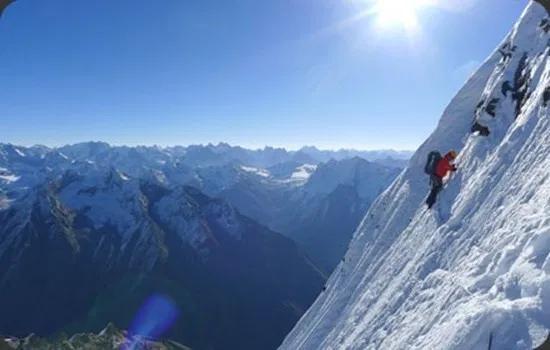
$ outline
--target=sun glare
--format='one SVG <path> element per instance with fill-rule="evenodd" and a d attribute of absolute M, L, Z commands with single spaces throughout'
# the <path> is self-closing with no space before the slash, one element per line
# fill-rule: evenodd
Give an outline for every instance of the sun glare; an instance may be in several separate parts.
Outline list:
<path fill-rule="evenodd" d="M 419 28 L 418 12 L 421 7 L 428 5 L 429 0 L 375 0 L 375 2 L 372 9 L 375 15 L 378 26 L 383 27 L 388 27 L 393 28 L 397 26 L 400 26 L 409 31 L 414 31 Z"/>

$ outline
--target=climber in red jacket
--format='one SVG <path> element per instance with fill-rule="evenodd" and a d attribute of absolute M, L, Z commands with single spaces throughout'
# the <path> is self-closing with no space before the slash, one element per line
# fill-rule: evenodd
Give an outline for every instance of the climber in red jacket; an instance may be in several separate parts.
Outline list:
<path fill-rule="evenodd" d="M 443 180 L 449 173 L 457 170 L 457 167 L 453 163 L 457 156 L 456 151 L 451 150 L 442 158 L 438 161 L 435 167 L 434 172 L 431 176 L 431 182 L 432 188 L 430 193 L 426 201 L 429 209 L 436 203 L 437 196 L 443 187 Z"/>

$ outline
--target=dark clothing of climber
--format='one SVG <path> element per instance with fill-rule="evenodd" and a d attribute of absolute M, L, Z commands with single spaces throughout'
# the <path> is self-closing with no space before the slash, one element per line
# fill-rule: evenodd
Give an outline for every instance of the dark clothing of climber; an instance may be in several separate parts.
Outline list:
<path fill-rule="evenodd" d="M 443 188 L 443 180 L 449 173 L 457 170 L 456 166 L 452 163 L 457 155 L 455 151 L 450 151 L 442 158 L 438 162 L 435 168 L 434 173 L 430 176 L 431 186 L 432 186 L 431 191 L 426 201 L 429 209 L 431 209 L 435 203 L 438 195 Z"/>
<path fill-rule="evenodd" d="M 441 191 L 443 187 L 443 183 L 442 178 L 437 177 L 439 176 L 432 175 L 430 180 L 432 188 L 430 193 L 426 201 L 426 205 L 427 204 L 429 209 L 431 209 L 435 203 L 438 195 L 440 191 Z"/>

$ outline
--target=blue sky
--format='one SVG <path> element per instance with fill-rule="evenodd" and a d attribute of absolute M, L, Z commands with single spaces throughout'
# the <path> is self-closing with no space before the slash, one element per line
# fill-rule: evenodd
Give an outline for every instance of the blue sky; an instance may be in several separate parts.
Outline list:
<path fill-rule="evenodd" d="M 418 27 L 414 32 L 398 24 L 381 26 L 375 15 L 356 17 L 374 4 L 366 0 L 156 0 L 103 0 L 85 1 L 63 0 L 19 0 L 6 11 L 0 22 L 0 141 L 26 145 L 36 144 L 57 145 L 90 140 L 101 140 L 116 144 L 175 145 L 224 141 L 249 147 L 278 146 L 295 148 L 308 144 L 323 148 L 414 149 L 431 133 L 446 105 L 475 67 L 488 56 L 516 21 L 527 2 L 516 0 L 443 0 L 450 8 L 424 6 L 418 10 Z"/>

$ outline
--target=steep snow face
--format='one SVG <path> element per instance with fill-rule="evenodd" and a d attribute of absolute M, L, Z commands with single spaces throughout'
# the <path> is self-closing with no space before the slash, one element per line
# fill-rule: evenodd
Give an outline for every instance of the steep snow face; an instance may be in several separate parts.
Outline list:
<path fill-rule="evenodd" d="M 550 326 L 550 120 L 547 105 L 550 101 L 549 18 L 543 7 L 535 2 L 529 4 L 519 21 L 500 47 L 469 80 L 445 111 L 437 129 L 412 158 L 409 167 L 375 202 L 357 231 L 345 259 L 330 278 L 327 288 L 281 345 L 282 349 L 486 349 L 492 332 L 494 349 L 531 349 L 544 341 Z M 429 187 L 423 168 L 429 150 L 460 150 L 458 161 L 459 171 L 449 180 L 433 211 L 427 211 L 424 203 Z M 491 133 L 485 137 L 471 130 L 474 120 L 488 128 Z"/>

